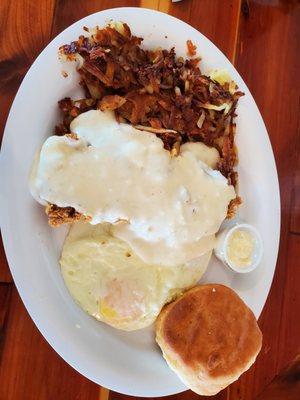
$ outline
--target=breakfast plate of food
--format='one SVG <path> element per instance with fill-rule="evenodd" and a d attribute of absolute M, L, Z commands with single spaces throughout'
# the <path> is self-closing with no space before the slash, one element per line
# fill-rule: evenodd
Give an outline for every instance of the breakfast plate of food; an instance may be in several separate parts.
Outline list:
<path fill-rule="evenodd" d="M 76 370 L 100 385 L 125 394 L 154 397 L 177 393 L 189 388 L 202 395 L 214 395 L 234 381 L 254 363 L 262 345 L 262 335 L 257 322 L 270 288 L 276 264 L 280 227 L 280 203 L 277 173 L 272 150 L 261 115 L 247 87 L 231 63 L 207 38 L 186 23 L 160 12 L 139 8 L 116 8 L 93 14 L 75 23 L 60 34 L 43 50 L 26 75 L 13 103 L 6 126 L 1 153 L 1 226 L 5 250 L 15 283 L 29 313 L 46 340 Z"/>

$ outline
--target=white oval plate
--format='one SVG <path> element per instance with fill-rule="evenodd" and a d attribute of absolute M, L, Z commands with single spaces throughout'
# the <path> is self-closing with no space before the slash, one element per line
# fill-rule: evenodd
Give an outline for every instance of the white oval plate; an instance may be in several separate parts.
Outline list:
<path fill-rule="evenodd" d="M 116 391 L 137 396 L 162 396 L 180 392 L 187 389 L 167 366 L 154 342 L 153 328 L 131 333 L 122 332 L 98 322 L 86 314 L 75 304 L 64 286 L 58 263 L 65 229 L 54 230 L 49 227 L 42 208 L 30 196 L 28 188 L 28 174 L 35 152 L 39 149 L 46 137 L 52 134 L 54 126 L 59 120 L 57 101 L 66 96 L 73 96 L 78 90 L 78 77 L 75 71 L 64 79 L 61 73 L 62 67 L 57 56 L 58 47 L 75 39 L 83 33 L 82 27 L 102 26 L 110 19 L 127 22 L 135 34 L 144 37 L 144 46 L 169 48 L 175 45 L 178 55 L 186 56 L 186 40 L 190 39 L 196 44 L 203 59 L 202 68 L 204 72 L 212 68 L 226 68 L 245 95 L 240 101 L 238 109 L 238 133 L 240 190 L 244 202 L 239 215 L 259 229 L 264 242 L 264 258 L 259 268 L 251 274 L 234 274 L 220 264 L 216 259 L 212 260 L 203 281 L 223 283 L 236 290 L 258 317 L 266 300 L 274 272 L 278 249 L 280 221 L 280 205 L 278 181 L 275 163 L 267 132 L 257 107 L 247 87 L 235 69 L 224 55 L 203 35 L 182 21 L 162 13 L 140 8 L 116 8 L 91 15 L 75 23 L 60 34 L 46 47 L 33 64 L 23 81 L 12 106 L 6 126 L 1 155 L 1 224 L 6 253 L 15 283 L 27 309 L 40 331 L 53 348 L 75 369 L 96 383 Z"/>

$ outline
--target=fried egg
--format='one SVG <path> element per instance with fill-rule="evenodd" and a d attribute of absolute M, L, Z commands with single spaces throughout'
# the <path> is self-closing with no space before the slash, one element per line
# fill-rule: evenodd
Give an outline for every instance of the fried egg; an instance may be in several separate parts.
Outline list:
<path fill-rule="evenodd" d="M 70 293 L 78 304 L 88 313 L 97 319 L 119 329 L 130 331 L 143 328 L 153 323 L 164 305 L 179 295 L 186 289 L 195 285 L 199 280 L 205 271 L 211 256 L 211 251 L 207 252 L 202 256 L 187 263 L 171 267 L 146 264 L 132 249 L 126 242 L 112 235 L 110 224 L 99 224 L 94 226 L 84 222 L 80 222 L 73 225 L 65 241 L 60 262 L 62 274 L 66 285 Z"/>

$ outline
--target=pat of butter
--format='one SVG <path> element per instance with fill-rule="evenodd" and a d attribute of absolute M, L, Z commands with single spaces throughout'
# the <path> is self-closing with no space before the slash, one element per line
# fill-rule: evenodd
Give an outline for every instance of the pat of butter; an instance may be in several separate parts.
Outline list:
<path fill-rule="evenodd" d="M 227 246 L 227 256 L 230 262 L 237 267 L 247 267 L 252 264 L 253 258 L 254 247 L 255 245 L 253 236 L 249 232 L 239 229 L 234 230 L 228 239 Z"/>

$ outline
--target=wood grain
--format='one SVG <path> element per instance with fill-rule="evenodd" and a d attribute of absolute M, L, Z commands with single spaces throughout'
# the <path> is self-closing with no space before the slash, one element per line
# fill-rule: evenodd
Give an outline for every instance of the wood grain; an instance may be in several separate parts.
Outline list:
<path fill-rule="evenodd" d="M 295 359 L 291 362 L 281 371 L 267 387 L 267 388 L 263 390 L 255 400 L 299 400 L 300 388 L 300 354 L 295 357 Z"/>
<path fill-rule="evenodd" d="M 299 253 L 295 253 L 296 249 L 289 244 L 293 239 L 289 229 L 294 172 L 296 167 L 297 127 L 299 96 L 299 76 L 296 76 L 300 66 L 300 62 L 297 39 L 300 34 L 299 28 L 300 9 L 298 3 L 293 1 L 281 2 L 275 7 L 272 2 L 259 3 L 254 1 L 250 1 L 249 13 L 240 20 L 239 44 L 236 66 L 250 89 L 257 103 L 265 121 L 273 148 L 278 169 L 281 191 L 282 226 L 281 233 L 281 240 L 276 272 L 271 291 L 259 322 L 264 335 L 263 348 L 254 367 L 240 378 L 238 382 L 230 387 L 230 399 L 251 399 L 268 384 L 284 365 L 287 361 L 284 356 L 286 352 L 282 344 L 282 329 L 286 329 L 287 320 L 283 318 L 285 299 L 289 296 L 288 291 L 299 288 L 299 275 L 296 271 L 298 265 L 299 272 Z M 300 344 L 300 336 L 293 331 L 286 331 L 286 345 L 289 341 Z M 287 288 L 287 279 L 290 274 L 294 277 Z M 284 62 L 284 67 L 278 60 L 278 54 Z M 295 304 L 300 305 L 299 298 Z"/>
<path fill-rule="evenodd" d="M 26 72 L 36 57 L 47 43 L 49 43 L 55 0 L 46 0 L 39 2 L 11 0 L 12 1 L 0 1 L 0 31 L 1 35 L 0 46 L 0 101 L 1 105 L 0 120 L 0 142 L 2 138 L 2 135 L 9 110 L 11 104 L 19 86 Z M 9 272 L 1 242 L 0 261 L 0 282 L 6 282 L 11 281 L 11 276 Z"/>
<path fill-rule="evenodd" d="M 1 115 L 0 124 L 1 131 L 3 130 L 8 110 L 14 95 L 25 73 L 35 58 L 47 43 L 49 43 L 55 0 L 45 0 L 42 2 L 33 2 L 29 0 L 12 0 L 10 1 L 0 1 L 0 30 L 2 39 L 0 42 L 0 79 Z"/>
<path fill-rule="evenodd" d="M 210 399 L 215 400 L 227 400 L 226 391 L 223 391 L 223 393 L 216 396 L 210 397 L 204 396 L 200 396 L 193 392 L 189 390 L 179 394 L 170 396 L 166 396 L 161 399 L 166 400 L 199 400 L 197 399 L 206 400 Z M 111 391 L 110 394 L 109 400 L 135 400 L 138 398 L 131 396 L 127 396 L 117 393 Z M 137 399 L 142 400 L 153 400 L 156 398 L 148 398 L 140 397 Z"/>
<path fill-rule="evenodd" d="M 295 271 L 299 271 L 300 261 L 300 236 L 289 233 L 288 238 L 288 248 L 286 254 L 286 258 L 282 265 L 280 259 L 270 294 L 259 322 L 263 332 L 264 337 L 262 350 L 258 357 L 256 362 L 252 368 L 247 372 L 235 383 L 229 387 L 230 399 L 237 400 L 250 400 L 260 393 L 285 366 L 289 362 L 300 352 L 300 322 L 299 317 L 300 293 L 299 289 L 300 285 L 300 275 Z M 285 294 L 280 297 L 280 293 Z"/>
<path fill-rule="evenodd" d="M 201 396 L 189 390 L 186 391 L 175 395 L 162 397 L 161 399 L 166 400 L 199 400 L 197 399 L 206 400 L 229 400 L 228 394 L 227 390 L 224 390 L 218 394 L 214 396 Z M 138 397 L 128 396 L 111 391 L 110 393 L 109 400 L 137 400 L 135 399 L 142 400 L 153 400 L 158 398 L 141 397 L 137 398 Z"/>
<path fill-rule="evenodd" d="M 237 36 L 239 22 L 240 6 L 240 0 L 230 0 L 223 2 L 220 8 L 220 1 L 213 0 L 187 0 L 176 3 L 168 2 L 168 14 L 172 15 L 188 23 L 198 30 L 211 40 L 218 46 L 231 61 L 234 61 Z M 152 4 L 158 5 L 158 9 L 162 11 L 167 7 L 159 1 L 153 1 Z M 204 57 L 201 53 L 201 49 L 198 49 L 199 53 Z M 152 1 L 146 0 L 148 4 Z"/>
<path fill-rule="evenodd" d="M 71 24 L 80 19 L 88 15 L 105 9 L 126 6 L 131 6 L 131 7 L 139 5 L 139 0 L 130 0 L 126 1 L 114 0 L 75 0 L 56 0 L 56 11 L 54 17 L 52 34 L 55 36 Z"/>
<path fill-rule="evenodd" d="M 73 399 L 88 400 L 93 400 L 97 399 L 98 393 L 98 386 L 89 381 L 66 364 L 52 349 L 38 331 L 24 307 L 15 288 L 13 287 L 9 314 L 5 330 L 4 347 L 2 353 L 0 369 L 0 399 L 7 400 L 69 400 Z"/>
<path fill-rule="evenodd" d="M 110 396 L 110 390 L 103 387 L 100 387 L 99 394 L 99 399 L 97 400 L 109 400 Z"/>
<path fill-rule="evenodd" d="M 12 282 L 12 278 L 8 265 L 6 258 L 6 257 L 3 246 L 1 234 L 0 237 L 0 283 L 7 283 Z"/>
<path fill-rule="evenodd" d="M 141 0 L 145 6 L 165 11 L 189 23 L 208 37 L 233 61 L 252 92 L 265 120 L 273 147 L 278 168 L 281 188 L 282 208 L 282 235 L 277 269 L 271 292 L 260 320 L 264 336 L 263 348 L 255 365 L 234 384 L 216 396 L 209 398 L 220 400 L 253 400 L 271 382 L 274 377 L 297 352 L 300 347 L 300 330 L 298 312 L 300 305 L 299 291 L 300 283 L 300 236 L 290 232 L 300 233 L 300 154 L 299 109 L 300 76 L 299 71 L 300 6 L 297 0 L 267 0 L 263 1 L 217 0 L 185 0 L 178 3 L 172 3 L 165 0 Z M 54 399 L 73 400 L 104 400 L 105 396 L 112 400 L 134 400 L 132 397 L 102 390 L 69 367 L 48 345 L 34 326 L 18 296 L 13 284 L 4 283 L 0 285 L 0 400 L 50 400 Z M 10 105 L 23 76 L 34 59 L 51 38 L 75 21 L 89 14 L 107 8 L 123 6 L 137 6 L 141 4 L 139 0 L 46 0 L 34 2 L 30 0 L 1 0 L 0 5 L 0 31 L 5 39 L 0 41 L 0 128 L 3 128 Z M 0 254 L 0 282 L 11 282 L 3 250 Z M 206 399 L 188 391 L 178 395 L 165 397 L 166 400 L 185 400 Z M 241 2 L 244 13 L 240 14 Z"/>
<path fill-rule="evenodd" d="M 300 354 L 300 320 L 299 316 L 300 294 L 300 276 L 299 272 L 300 264 L 300 235 L 290 234 L 289 233 L 288 248 L 286 260 L 287 269 L 286 267 L 285 284 L 283 289 L 284 295 L 281 313 L 281 321 L 279 335 L 278 358 L 277 363 L 278 365 L 277 372 L 287 364 L 298 354 Z"/>
<path fill-rule="evenodd" d="M 98 387 L 80 375 L 63 361 L 44 340 L 32 322 L 12 285 L 0 284 L 1 335 L 0 400 L 19 399 L 29 400 L 52 399 L 96 399 L 98 394 Z M 0 97 L 1 101 L 0 128 L 2 133 L 10 106 L 23 77 L 35 58 L 50 40 L 55 1 L 45 0 L 38 2 L 13 0 L 13 1 L 0 1 L 0 31 L 4 40 L 0 40 Z M 11 276 L 8 270 L 4 252 L 1 245 L 0 260 L 0 282 L 11 282 Z M 13 290 L 12 302 L 8 310 L 8 301 L 11 290 Z"/>
<path fill-rule="evenodd" d="M 299 106 L 298 118 L 297 137 L 297 141 L 298 145 L 296 150 L 297 158 L 296 167 L 294 171 L 294 183 L 292 193 L 291 219 L 290 228 L 291 232 L 300 234 L 300 108 Z"/>
<path fill-rule="evenodd" d="M 190 14 L 190 24 L 193 26 L 210 39 L 230 60 L 234 62 L 235 57 L 237 34 L 239 24 L 240 4 L 240 0 L 233 0 L 223 1 L 222 4 L 218 1 L 204 0 L 196 1 L 198 0 L 193 0 L 191 5 Z M 185 5 L 184 3 L 176 5 L 172 7 L 182 7 L 183 10 Z M 201 55 L 201 49 L 199 49 L 200 53 Z"/>
<path fill-rule="evenodd" d="M 8 311 L 9 310 L 10 298 L 12 285 L 4 283 L 0 283 L 0 360 L 3 348 L 4 343 L 5 329 Z"/>

